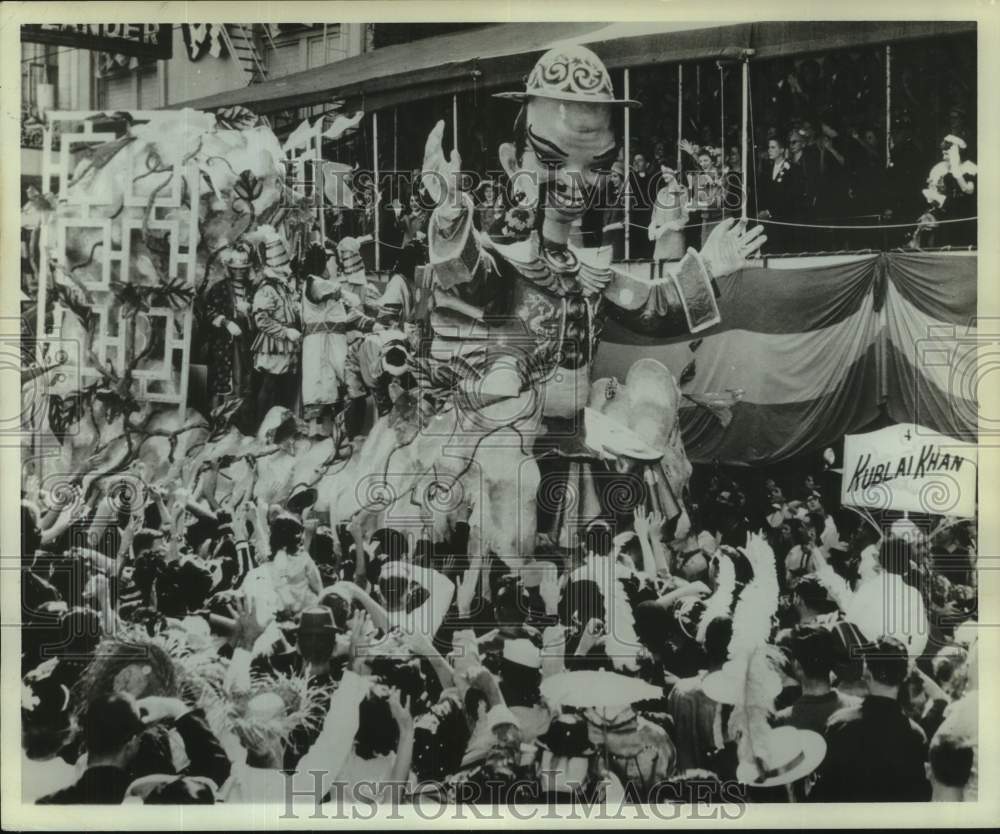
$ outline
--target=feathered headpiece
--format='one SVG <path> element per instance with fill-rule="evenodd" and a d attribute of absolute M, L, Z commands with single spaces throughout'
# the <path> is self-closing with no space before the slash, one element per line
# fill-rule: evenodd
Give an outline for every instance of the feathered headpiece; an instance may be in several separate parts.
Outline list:
<path fill-rule="evenodd" d="M 772 618 L 777 609 L 779 591 L 773 551 L 759 535 L 749 535 L 745 551 L 753 569 L 753 578 L 744 589 L 733 612 L 733 625 L 728 660 L 721 670 L 706 677 L 705 690 L 714 700 L 735 705 L 729 723 L 729 736 L 737 740 L 739 761 L 758 765 L 769 760 L 770 727 L 768 721 L 775 699 L 781 688 L 781 682 L 771 659 L 774 650 L 768 644 L 772 628 Z"/>
<path fill-rule="evenodd" d="M 735 566 L 732 559 L 723 557 L 719 559 L 715 593 L 705 601 L 705 609 L 697 630 L 697 641 L 704 644 L 708 624 L 719 616 L 729 616 L 732 612 L 733 601 L 736 588 L 736 577 Z"/>
<path fill-rule="evenodd" d="M 745 587 L 734 610 L 728 661 L 719 672 L 706 676 L 704 686 L 706 693 L 716 701 L 734 704 L 728 727 L 728 737 L 737 741 L 738 768 L 736 777 L 745 784 L 766 787 L 790 783 L 805 776 L 817 767 L 825 755 L 826 745 L 819 734 L 790 727 L 771 728 L 768 720 L 781 687 L 781 680 L 777 672 L 778 650 L 769 643 L 778 602 L 779 588 L 776 574 L 774 553 L 761 536 L 753 534 L 748 536 L 745 553 L 753 569 L 753 578 Z"/>

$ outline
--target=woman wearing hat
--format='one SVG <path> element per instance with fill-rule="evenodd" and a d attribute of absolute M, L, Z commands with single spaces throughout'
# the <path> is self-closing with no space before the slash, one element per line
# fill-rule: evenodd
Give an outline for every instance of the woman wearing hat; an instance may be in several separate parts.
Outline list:
<path fill-rule="evenodd" d="M 648 231 L 649 239 L 656 242 L 653 257 L 655 261 L 670 260 L 680 260 L 686 252 L 684 230 L 690 214 L 687 190 L 678 180 L 675 171 L 665 164 L 661 168 L 662 180 L 663 184 L 656 197 L 652 219 Z"/>

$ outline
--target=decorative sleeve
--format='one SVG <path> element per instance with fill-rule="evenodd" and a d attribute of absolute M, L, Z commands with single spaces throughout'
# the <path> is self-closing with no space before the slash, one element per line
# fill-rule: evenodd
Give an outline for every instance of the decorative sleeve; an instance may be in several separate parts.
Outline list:
<path fill-rule="evenodd" d="M 231 306 L 228 302 L 228 294 L 223 284 L 219 282 L 208 291 L 205 298 L 205 319 L 215 327 L 222 327 L 227 319 L 231 317 L 233 313 Z"/>
<path fill-rule="evenodd" d="M 253 315 L 258 332 L 278 338 L 285 338 L 286 325 L 278 321 L 275 316 L 281 305 L 280 299 L 273 287 L 265 286 L 260 288 L 254 296 L 253 305 Z"/>
<path fill-rule="evenodd" d="M 711 276 L 700 254 L 694 248 L 689 248 L 676 273 L 658 281 L 646 281 L 612 268 L 612 280 L 603 293 L 609 304 L 609 315 L 630 329 L 640 333 L 665 336 L 699 332 L 718 323 L 721 319 L 716 301 L 717 291 Z"/>

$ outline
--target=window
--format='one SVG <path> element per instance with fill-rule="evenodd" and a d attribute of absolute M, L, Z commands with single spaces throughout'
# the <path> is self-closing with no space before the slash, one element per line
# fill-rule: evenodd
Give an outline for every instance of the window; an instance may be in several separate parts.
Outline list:
<path fill-rule="evenodd" d="M 322 30 L 318 35 L 309 36 L 308 43 L 307 68 L 317 67 L 346 57 L 347 52 L 342 43 L 342 31 L 339 24 L 327 25 L 325 48 Z"/>
<path fill-rule="evenodd" d="M 156 65 L 148 68 L 142 68 L 138 73 L 138 84 L 137 109 L 142 110 L 156 109 L 161 105 L 160 98 L 160 87 Z"/>

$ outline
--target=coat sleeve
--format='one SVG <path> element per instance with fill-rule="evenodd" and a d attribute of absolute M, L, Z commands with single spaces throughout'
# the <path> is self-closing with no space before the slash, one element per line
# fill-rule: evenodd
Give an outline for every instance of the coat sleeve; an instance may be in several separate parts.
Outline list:
<path fill-rule="evenodd" d="M 205 300 L 205 320 L 210 324 L 217 327 L 223 326 L 225 319 L 230 318 L 233 312 L 228 303 L 225 290 L 221 283 L 217 283 L 207 292 Z"/>
<path fill-rule="evenodd" d="M 275 313 L 280 305 L 280 301 L 274 289 L 266 286 L 259 289 L 253 299 L 253 310 L 254 320 L 259 332 L 278 338 L 284 338 L 286 327 L 275 318 Z"/>
<path fill-rule="evenodd" d="M 195 709 L 183 715 L 174 722 L 174 727 L 182 738 L 190 764 L 186 770 L 186 775 L 209 777 L 220 788 L 229 777 L 231 766 L 229 758 L 218 739 L 209 727 L 204 712 L 200 709 Z"/>
<path fill-rule="evenodd" d="M 368 691 L 367 680 L 350 671 L 345 671 L 339 686 L 333 695 L 322 729 L 315 742 L 299 761 L 295 778 L 296 790 L 313 789 L 313 773 L 319 773 L 321 782 L 319 796 L 323 796 L 340 773 L 350 754 L 359 724 L 359 706 Z"/>

